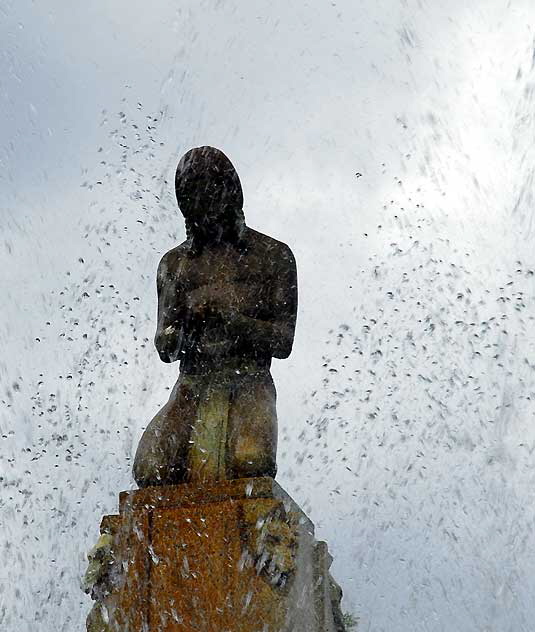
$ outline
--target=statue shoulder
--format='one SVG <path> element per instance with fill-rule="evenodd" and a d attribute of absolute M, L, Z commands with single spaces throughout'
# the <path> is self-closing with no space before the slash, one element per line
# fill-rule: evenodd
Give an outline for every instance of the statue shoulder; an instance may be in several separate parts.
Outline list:
<path fill-rule="evenodd" d="M 163 255 L 158 266 L 158 276 L 163 277 L 176 271 L 186 256 L 189 250 L 190 242 L 186 240 Z"/>
<path fill-rule="evenodd" d="M 288 265 L 295 266 L 295 259 L 291 248 L 285 243 L 265 234 L 248 227 L 247 226 L 248 236 L 248 240 L 261 255 L 266 257 L 266 260 L 270 260 L 274 262 L 280 262 Z"/>

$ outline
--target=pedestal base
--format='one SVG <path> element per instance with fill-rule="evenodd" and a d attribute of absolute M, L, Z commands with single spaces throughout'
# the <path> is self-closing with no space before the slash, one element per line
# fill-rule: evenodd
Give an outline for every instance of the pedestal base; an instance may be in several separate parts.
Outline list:
<path fill-rule="evenodd" d="M 185 485 L 147 488 L 120 494 L 120 513 L 116 516 L 104 516 L 100 532 L 111 534 L 113 560 L 103 580 L 96 584 L 92 594 L 96 603 L 88 619 L 88 631 L 93 632 L 339 632 L 344 631 L 339 608 L 341 591 L 328 572 L 331 561 L 325 543 L 315 541 L 313 524 L 296 504 L 272 478 L 226 480 L 207 487 Z"/>

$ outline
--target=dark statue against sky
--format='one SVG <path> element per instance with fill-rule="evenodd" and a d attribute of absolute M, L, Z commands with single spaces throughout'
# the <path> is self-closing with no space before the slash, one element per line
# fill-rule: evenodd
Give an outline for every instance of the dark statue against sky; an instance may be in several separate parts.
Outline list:
<path fill-rule="evenodd" d="M 164 255 L 157 271 L 158 317 L 155 345 L 163 362 L 180 361 L 180 373 L 169 399 L 147 427 L 139 443 L 134 464 L 134 476 L 141 489 L 120 494 L 119 513 L 102 518 L 100 539 L 89 555 L 90 564 L 84 582 L 95 603 L 87 619 L 87 632 L 117 632 L 125 630 L 212 630 L 298 632 L 344 632 L 340 603 L 342 592 L 328 571 L 332 560 L 325 543 L 315 540 L 313 522 L 275 481 L 277 438 L 276 392 L 270 373 L 271 358 L 286 358 L 292 350 L 297 308 L 297 276 L 294 258 L 288 246 L 248 227 L 244 222 L 242 188 L 237 174 L 226 155 L 213 147 L 202 147 L 189 150 L 177 165 L 176 197 L 186 222 L 187 240 Z"/>
<path fill-rule="evenodd" d="M 149 424 L 140 441 L 134 462 L 134 476 L 139 487 L 248 477 L 275 476 L 277 437 L 276 394 L 270 371 L 271 358 L 287 358 L 292 349 L 297 307 L 297 278 L 294 258 L 288 246 L 247 226 L 243 214 L 243 195 L 239 178 L 229 159 L 214 147 L 201 147 L 187 151 L 178 164 L 175 181 L 177 201 L 186 223 L 187 240 L 163 256 L 157 272 L 158 318 L 155 345 L 163 362 L 180 361 L 180 375 L 168 401 Z"/>

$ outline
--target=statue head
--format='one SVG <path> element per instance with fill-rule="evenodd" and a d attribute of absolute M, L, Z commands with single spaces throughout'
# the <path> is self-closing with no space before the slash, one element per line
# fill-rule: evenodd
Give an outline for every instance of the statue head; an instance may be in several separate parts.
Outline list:
<path fill-rule="evenodd" d="M 185 219 L 188 236 L 201 243 L 231 239 L 238 234 L 243 222 L 243 196 L 241 184 L 237 173 L 229 159 L 222 151 L 209 146 L 190 149 L 181 159 L 177 167 L 175 178 L 175 188 L 178 205 Z"/>

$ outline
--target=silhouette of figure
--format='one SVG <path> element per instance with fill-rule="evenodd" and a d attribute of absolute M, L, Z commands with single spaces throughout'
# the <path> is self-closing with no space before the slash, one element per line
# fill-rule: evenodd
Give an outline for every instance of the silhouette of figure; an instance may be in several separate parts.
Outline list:
<path fill-rule="evenodd" d="M 275 476 L 277 437 L 276 393 L 270 372 L 271 358 L 287 358 L 292 349 L 297 309 L 297 276 L 294 258 L 288 246 L 247 226 L 243 214 L 243 196 L 240 180 L 231 162 L 220 150 L 206 146 L 189 150 L 178 163 L 175 181 L 177 202 L 186 222 L 187 240 L 163 256 L 157 272 L 158 318 L 155 345 L 163 362 L 180 361 L 180 374 L 169 400 L 149 424 L 139 443 L 133 469 L 139 487 L 260 476 Z"/>

